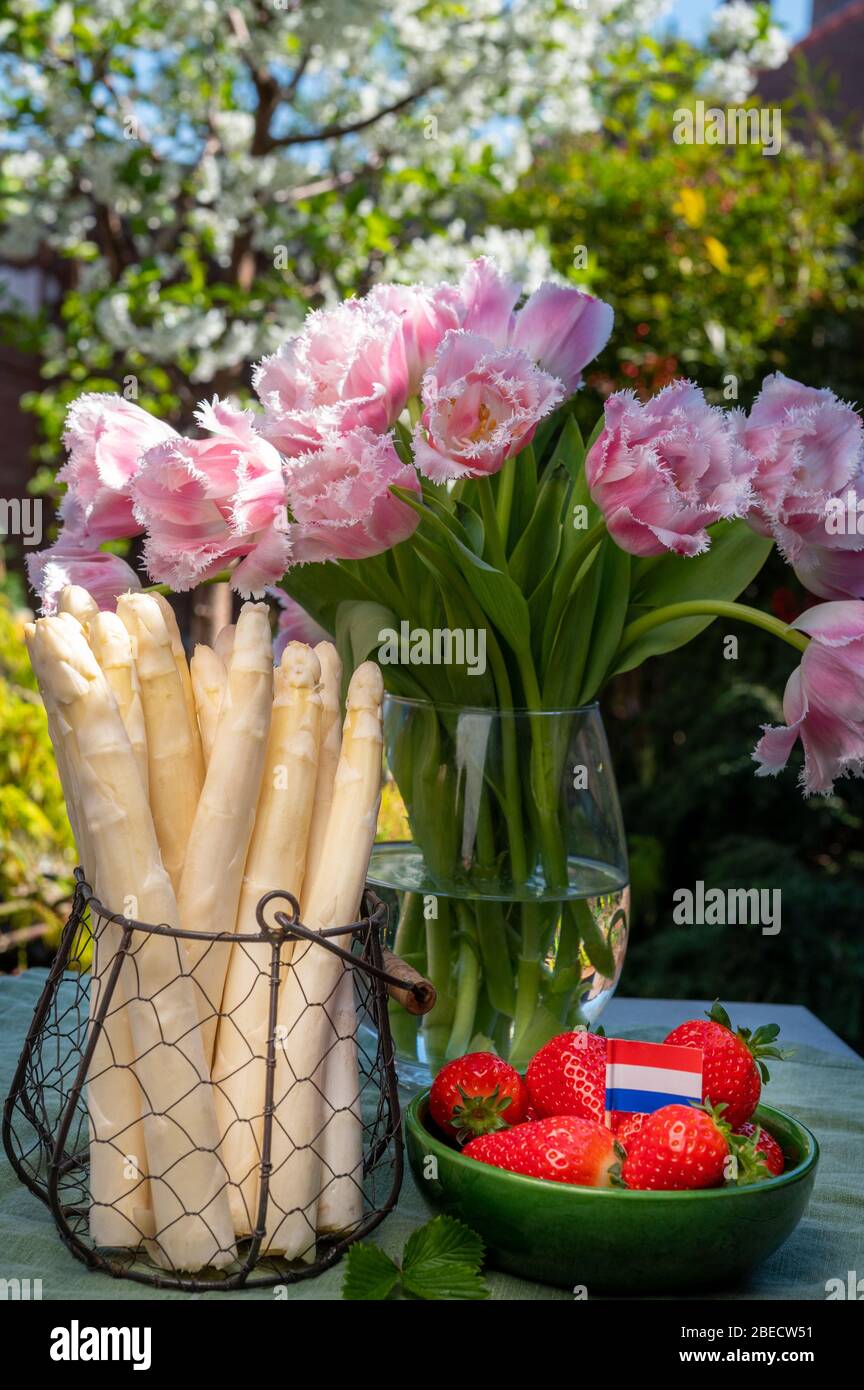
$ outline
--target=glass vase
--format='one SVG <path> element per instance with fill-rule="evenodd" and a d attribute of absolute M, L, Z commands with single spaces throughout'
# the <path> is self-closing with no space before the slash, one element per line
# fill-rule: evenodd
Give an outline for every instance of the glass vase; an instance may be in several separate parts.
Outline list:
<path fill-rule="evenodd" d="M 403 828 L 374 849 L 369 877 L 389 903 L 393 949 L 434 982 L 438 997 L 434 1009 L 421 1020 L 393 1014 L 400 1078 L 424 1085 L 444 1061 L 469 1051 L 490 1047 L 522 1068 L 543 1043 L 558 1033 L 596 1020 L 616 988 L 627 944 L 630 909 L 626 844 L 614 776 L 599 706 L 549 711 L 472 708 L 387 696 L 384 713 L 387 768 L 404 806 Z"/>

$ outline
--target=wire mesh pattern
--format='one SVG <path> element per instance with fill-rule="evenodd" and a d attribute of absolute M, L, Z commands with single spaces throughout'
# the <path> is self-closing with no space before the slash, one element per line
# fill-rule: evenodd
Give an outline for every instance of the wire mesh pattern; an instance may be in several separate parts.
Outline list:
<path fill-rule="evenodd" d="M 152 925 L 109 912 L 94 896 L 79 869 L 72 911 L 28 1033 L 3 1114 L 3 1145 L 18 1176 L 50 1208 L 63 1241 L 84 1263 L 140 1282 L 195 1291 L 266 1286 L 311 1277 L 334 1263 L 349 1244 L 371 1231 L 395 1205 L 402 1179 L 400 1112 L 389 1022 L 380 936 L 386 909 L 370 892 L 364 896 L 362 921 L 317 933 L 305 928 L 292 895 L 274 890 L 258 903 L 259 933 L 239 937 Z M 294 1007 L 285 1015 L 286 993 Z"/>

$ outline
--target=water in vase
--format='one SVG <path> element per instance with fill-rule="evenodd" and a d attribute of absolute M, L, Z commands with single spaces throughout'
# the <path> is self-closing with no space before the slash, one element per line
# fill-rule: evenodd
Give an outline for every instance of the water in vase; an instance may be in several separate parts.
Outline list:
<path fill-rule="evenodd" d="M 398 953 L 433 981 L 439 997 L 434 1010 L 420 1021 L 393 1007 L 391 1017 L 403 1083 L 424 1085 L 445 1060 L 471 1050 L 491 1048 L 523 1067 L 538 1048 L 553 1035 L 597 1019 L 614 991 L 626 949 L 629 924 L 629 887 L 616 868 L 598 861 L 573 857 L 568 860 L 568 893 L 550 893 L 540 874 L 519 887 L 492 875 L 478 876 L 475 865 L 469 884 L 431 879 L 417 846 L 407 843 L 376 845 L 368 875 L 390 908 L 390 942 Z"/>

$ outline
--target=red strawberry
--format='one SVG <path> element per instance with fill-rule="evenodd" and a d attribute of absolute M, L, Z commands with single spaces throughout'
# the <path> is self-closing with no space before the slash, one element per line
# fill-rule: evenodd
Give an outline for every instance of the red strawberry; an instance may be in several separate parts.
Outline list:
<path fill-rule="evenodd" d="M 699 1108 L 682 1105 L 669 1105 L 649 1115 L 630 1145 L 622 1169 L 622 1176 L 627 1187 L 642 1190 L 690 1190 L 723 1185 L 729 1150 L 727 1139 L 711 1115 Z"/>
<path fill-rule="evenodd" d="M 446 1064 L 437 1075 L 430 1091 L 429 1106 L 432 1117 L 441 1130 L 465 1143 L 468 1139 L 520 1123 L 524 1116 L 528 1095 L 523 1079 L 513 1067 L 492 1053 L 478 1052 L 459 1057 Z"/>
<path fill-rule="evenodd" d="M 622 1167 L 622 1177 L 627 1187 L 640 1190 L 692 1190 L 717 1187 L 727 1183 L 747 1184 L 762 1180 L 766 1176 L 764 1158 L 757 1153 L 753 1137 L 734 1135 L 722 1116 L 723 1107 L 714 1108 L 709 1103 L 704 1106 L 673 1104 L 647 1115 L 639 1131 L 632 1139 Z"/>
<path fill-rule="evenodd" d="M 620 1185 L 618 1152 L 612 1132 L 602 1124 L 568 1115 L 547 1118 L 473 1140 L 464 1148 L 465 1155 L 515 1173 L 551 1181 L 594 1187 Z"/>
<path fill-rule="evenodd" d="M 619 1113 L 613 1119 L 612 1129 L 618 1142 L 625 1150 L 629 1151 L 630 1146 L 635 1137 L 639 1133 L 648 1117 L 645 1112 Z"/>
<path fill-rule="evenodd" d="M 527 1067 L 526 1081 L 532 1105 L 542 1117 L 572 1115 L 602 1123 L 605 1113 L 606 1038 L 581 1030 L 560 1035 L 552 1039 L 539 1050 Z"/>
<path fill-rule="evenodd" d="M 748 1122 L 738 1128 L 737 1134 L 749 1137 L 756 1136 L 755 1147 L 757 1153 L 761 1155 L 770 1176 L 778 1176 L 783 1173 L 785 1166 L 785 1160 L 783 1152 L 777 1140 L 763 1128 Z"/>
<path fill-rule="evenodd" d="M 762 1081 L 769 1081 L 769 1072 L 761 1059 L 767 1057 L 780 1059 L 788 1055 L 773 1045 L 779 1033 L 779 1026 L 770 1025 L 757 1029 L 752 1035 L 748 1029 L 733 1030 L 726 1010 L 716 1001 L 706 1020 L 689 1020 L 671 1031 L 665 1039 L 665 1043 L 700 1049 L 703 1053 L 703 1086 L 702 1099 L 716 1105 L 725 1104 L 724 1119 L 734 1130 L 750 1118 L 760 1099 Z"/>

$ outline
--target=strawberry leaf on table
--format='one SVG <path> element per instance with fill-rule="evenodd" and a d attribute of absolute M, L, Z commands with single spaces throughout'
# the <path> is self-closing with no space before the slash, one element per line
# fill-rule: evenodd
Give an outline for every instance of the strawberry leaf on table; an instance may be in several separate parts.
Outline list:
<path fill-rule="evenodd" d="M 346 1273 L 342 1293 L 343 1298 L 351 1300 L 387 1300 L 399 1285 L 401 1275 L 398 1267 L 388 1255 L 375 1244 L 358 1244 L 352 1245 L 348 1252 Z"/>
<path fill-rule="evenodd" d="M 416 1270 L 403 1272 L 403 1284 L 406 1292 L 417 1298 L 430 1301 L 441 1300 L 481 1300 L 489 1297 L 489 1291 L 481 1274 L 475 1270 L 452 1261 L 432 1260 Z"/>
<path fill-rule="evenodd" d="M 405 1245 L 401 1266 L 377 1246 L 356 1244 L 350 1247 L 346 1257 L 347 1267 L 342 1293 L 344 1299 L 386 1300 L 392 1298 L 408 1298 L 426 1300 L 479 1300 L 490 1296 L 481 1272 L 485 1246 L 477 1234 L 453 1218 L 440 1215 L 412 1233 Z"/>
<path fill-rule="evenodd" d="M 454 1218 L 438 1216 L 413 1232 L 406 1242 L 403 1259 L 403 1269 L 407 1273 L 435 1260 L 449 1260 L 477 1269 L 482 1265 L 484 1253 L 484 1243 L 478 1234 Z"/>

